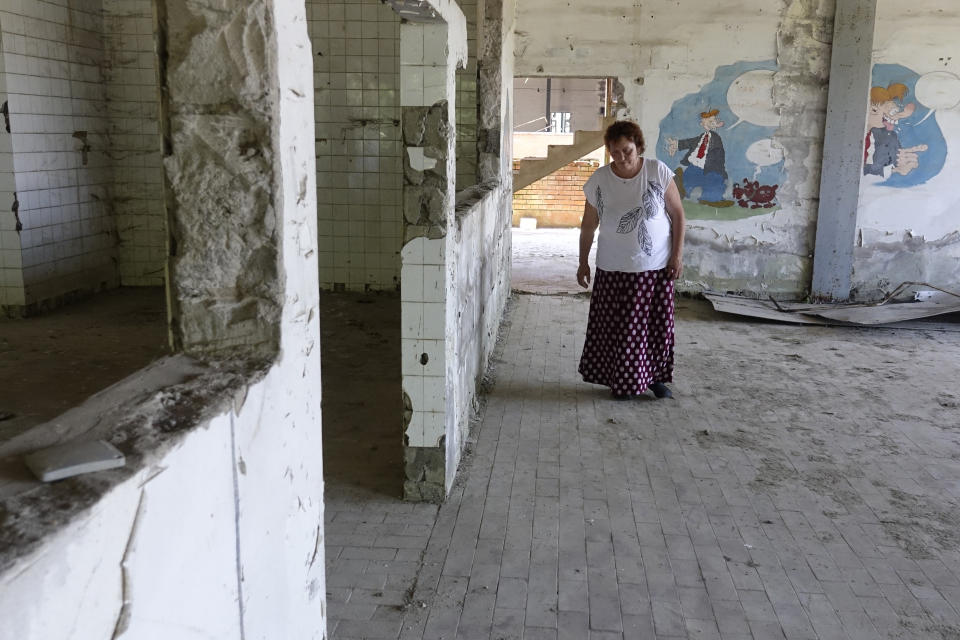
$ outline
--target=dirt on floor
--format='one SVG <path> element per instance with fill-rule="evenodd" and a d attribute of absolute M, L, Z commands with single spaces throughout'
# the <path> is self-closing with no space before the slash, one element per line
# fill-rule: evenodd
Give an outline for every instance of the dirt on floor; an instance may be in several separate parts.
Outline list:
<path fill-rule="evenodd" d="M 0 319 L 0 440 L 9 439 L 35 425 L 49 420 L 82 402 L 91 395 L 119 381 L 169 352 L 163 287 L 127 287 L 105 292 L 42 315 L 21 319 Z"/>
<path fill-rule="evenodd" d="M 401 362 L 400 347 L 400 298 L 398 293 L 355 293 L 322 291 L 320 301 L 324 475 L 328 488 L 345 486 L 397 498 L 401 497 L 403 477 Z"/>
<path fill-rule="evenodd" d="M 960 554 L 960 497 L 953 484 L 960 473 L 960 392 L 955 384 L 960 333 L 941 322 L 929 322 L 930 330 L 914 329 L 801 326 L 751 320 L 715 312 L 705 301 L 685 300 L 678 306 L 677 395 L 708 399 L 702 429 L 696 432 L 696 443 L 710 459 L 725 459 L 736 465 L 750 490 L 771 496 L 775 503 L 813 498 L 822 506 L 822 516 L 837 521 L 854 521 L 868 513 L 880 527 L 876 538 L 901 547 L 911 559 L 930 559 L 942 554 Z"/>

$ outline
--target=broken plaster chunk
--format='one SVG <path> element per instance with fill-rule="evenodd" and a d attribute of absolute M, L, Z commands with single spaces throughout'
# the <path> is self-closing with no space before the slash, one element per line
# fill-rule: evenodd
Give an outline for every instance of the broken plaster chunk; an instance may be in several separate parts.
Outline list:
<path fill-rule="evenodd" d="M 427 114 L 430 107 L 404 107 L 402 113 L 402 124 L 403 140 L 406 145 L 411 146 L 421 146 L 424 138 Z"/>
<path fill-rule="evenodd" d="M 408 154 L 411 167 L 416 170 L 421 172 L 426 170 L 433 169 L 437 164 L 437 160 L 425 155 L 423 147 L 407 147 Z"/>
<path fill-rule="evenodd" d="M 125 463 L 125 456 L 112 445 L 102 440 L 81 442 L 74 441 L 34 452 L 25 456 L 25 462 L 32 472 L 42 481 L 50 482 L 86 473 L 123 467 Z"/>

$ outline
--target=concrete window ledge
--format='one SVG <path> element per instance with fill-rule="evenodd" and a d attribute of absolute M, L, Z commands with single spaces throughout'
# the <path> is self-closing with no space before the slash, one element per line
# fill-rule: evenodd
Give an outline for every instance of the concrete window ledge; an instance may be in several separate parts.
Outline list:
<path fill-rule="evenodd" d="M 477 205 L 483 201 L 489 194 L 497 190 L 500 186 L 500 181 L 496 179 L 482 182 L 462 190 L 455 195 L 455 215 L 458 220 L 463 217 L 470 215 L 473 211 L 478 210 Z"/>
<path fill-rule="evenodd" d="M 240 361 L 200 362 L 183 354 L 162 359 L 91 397 L 83 404 L 0 445 L 0 585 L 29 565 L 48 540 L 86 520 L 95 506 L 118 488 L 132 483 L 141 488 L 167 469 L 167 455 L 179 448 L 198 427 L 208 427 L 215 417 L 240 410 L 251 385 L 263 379 L 269 368 L 267 364 Z M 43 483 L 35 479 L 23 462 L 23 456 L 39 449 L 72 441 L 105 439 L 126 455 L 126 467 L 78 476 L 51 483 Z M 198 492 L 206 478 L 196 478 Z"/>

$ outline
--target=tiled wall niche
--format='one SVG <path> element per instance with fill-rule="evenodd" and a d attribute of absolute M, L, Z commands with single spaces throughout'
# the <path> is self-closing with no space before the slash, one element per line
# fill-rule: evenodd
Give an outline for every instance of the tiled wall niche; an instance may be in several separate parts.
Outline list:
<path fill-rule="evenodd" d="M 22 228 L 20 238 L 25 305 L 39 303 L 73 291 L 112 287 L 120 284 L 116 264 L 115 228 L 107 207 L 105 187 L 109 179 L 109 161 L 104 152 L 106 145 L 105 89 L 102 79 L 102 16 L 99 2 L 56 3 L 39 0 L 4 5 L 7 10 L 0 13 L 16 191 Z"/>
<path fill-rule="evenodd" d="M 314 63 L 320 281 L 322 288 L 354 290 L 396 290 L 399 286 L 403 228 L 401 206 L 403 170 L 401 151 L 399 57 L 400 21 L 395 11 L 378 0 L 307 0 L 309 34 L 313 45 Z M 468 21 L 469 65 L 457 74 L 457 189 L 476 184 L 476 0 L 460 0 L 459 4 Z"/>
<path fill-rule="evenodd" d="M 162 284 L 164 234 L 159 191 L 143 187 L 160 182 L 158 119 L 157 114 L 158 95 L 152 37 L 152 6 L 149 0 L 33 0 L 0 5 L 3 70 L 11 130 L 9 137 L 13 178 L 22 229 L 15 237 L 10 234 L 9 204 L 0 202 L 3 256 L 2 305 L 41 308 L 54 306 L 71 295 L 129 284 Z M 13 243 L 19 244 L 22 299 L 10 285 L 14 278 L 9 265 Z M 151 200 L 151 223 L 130 222 L 144 207 L 137 207 L 137 200 Z M 150 161 L 127 152 L 151 146 L 155 157 Z M 152 102 L 152 110 L 139 105 Z"/>
<path fill-rule="evenodd" d="M 399 92 L 399 45 L 400 21 L 393 9 L 377 0 L 307 0 L 309 34 L 313 45 L 314 72 L 320 287 L 351 290 L 398 290 L 402 239 L 402 173 Z"/>
<path fill-rule="evenodd" d="M 478 8 L 476 0 L 458 0 L 458 4 L 466 19 L 467 29 L 468 62 L 465 69 L 458 69 L 456 76 L 456 159 L 457 167 L 456 190 L 460 191 L 477 183 L 477 77 L 477 26 Z"/>

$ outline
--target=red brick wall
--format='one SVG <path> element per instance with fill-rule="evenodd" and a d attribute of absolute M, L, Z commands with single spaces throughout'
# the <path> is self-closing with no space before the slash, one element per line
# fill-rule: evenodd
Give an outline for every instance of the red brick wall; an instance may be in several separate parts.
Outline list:
<path fill-rule="evenodd" d="M 536 217 L 538 227 L 579 227 L 583 211 L 584 199 L 582 188 L 585 182 L 599 166 L 597 161 L 575 161 L 521 190 L 514 193 L 513 202 L 513 225 L 518 226 L 520 217 Z M 515 160 L 514 169 L 519 165 Z"/>

